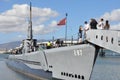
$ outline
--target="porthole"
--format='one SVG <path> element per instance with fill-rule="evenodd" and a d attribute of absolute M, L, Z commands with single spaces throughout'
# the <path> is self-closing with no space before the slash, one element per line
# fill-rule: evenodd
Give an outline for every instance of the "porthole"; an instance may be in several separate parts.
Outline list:
<path fill-rule="evenodd" d="M 68 73 L 66 73 L 66 76 L 68 76 Z"/>
<path fill-rule="evenodd" d="M 64 71 L 64 75 L 65 77 L 65 73 Z"/>
<path fill-rule="evenodd" d="M 81 76 L 82 79 L 84 79 L 84 76 Z"/>
<path fill-rule="evenodd" d="M 69 77 L 73 76 L 71 75 L 73 74 L 69 74 Z"/>
<path fill-rule="evenodd" d="M 61 75 L 63 75 L 63 72 L 61 72 Z"/>
<path fill-rule="evenodd" d="M 78 77 L 79 80 L 81 78 L 79 74 Z"/>
<path fill-rule="evenodd" d="M 111 42 L 113 45 L 113 38 L 111 38 Z"/>
<path fill-rule="evenodd" d="M 77 78 L 77 74 L 75 74 L 75 78 Z"/>
<path fill-rule="evenodd" d="M 75 75 L 72 75 L 72 79 L 74 76 Z"/>
<path fill-rule="evenodd" d="M 103 40 L 103 36 L 101 36 L 101 40 Z"/>
<path fill-rule="evenodd" d="M 106 42 L 108 42 L 108 35 L 106 38 Z"/>
<path fill-rule="evenodd" d="M 98 37 L 98 35 L 96 35 L 96 40 Z"/>

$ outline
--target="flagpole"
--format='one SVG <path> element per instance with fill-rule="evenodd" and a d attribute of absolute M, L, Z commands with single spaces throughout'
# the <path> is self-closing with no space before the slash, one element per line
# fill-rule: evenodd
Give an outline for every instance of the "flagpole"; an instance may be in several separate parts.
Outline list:
<path fill-rule="evenodd" d="M 67 40 L 67 18 L 68 14 L 66 12 L 66 23 L 65 34 L 65 44 Z"/>

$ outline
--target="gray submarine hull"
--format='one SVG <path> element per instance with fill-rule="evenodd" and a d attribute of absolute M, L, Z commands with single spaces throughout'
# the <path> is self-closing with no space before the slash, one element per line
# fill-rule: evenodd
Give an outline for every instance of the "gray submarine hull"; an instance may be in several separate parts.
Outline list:
<path fill-rule="evenodd" d="M 96 56 L 95 55 L 95 47 L 89 44 L 82 44 L 78 45 L 64 47 L 54 48 L 53 49 L 41 50 L 34 52 L 22 54 L 16 55 L 10 55 L 8 59 L 6 62 L 8 66 L 9 67 L 16 71 L 26 75 L 33 78 L 44 80 L 52 80 L 56 79 L 67 80 L 89 80 L 91 76 L 92 71 L 94 66 L 94 61 Z"/>

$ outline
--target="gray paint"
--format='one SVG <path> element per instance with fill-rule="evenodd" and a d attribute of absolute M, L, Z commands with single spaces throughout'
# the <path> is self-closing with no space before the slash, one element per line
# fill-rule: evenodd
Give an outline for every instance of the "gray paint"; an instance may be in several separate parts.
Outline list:
<path fill-rule="evenodd" d="M 42 51 L 43 50 L 31 53 L 27 53 L 20 55 L 14 55 L 14 56 L 12 55 L 8 58 L 13 59 L 19 59 L 28 61 L 32 61 L 39 62 L 41 64 L 39 69 L 42 69 L 46 71 L 47 70 L 52 72 L 52 76 L 50 77 L 54 77 L 59 79 L 72 80 L 79 80 L 83 78 L 85 79 L 83 80 L 89 80 L 92 70 L 93 66 L 94 56 L 95 51 L 94 47 L 88 44 L 83 44 L 85 45 L 79 45 L 64 47 L 50 49 Z M 29 65 L 27 66 L 31 67 L 33 66 Z M 39 66 L 37 65 L 36 65 L 37 67 Z"/>
<path fill-rule="evenodd" d="M 105 48 L 116 52 L 120 53 L 120 31 L 114 30 L 88 30 L 87 33 L 87 38 L 86 38 L 88 41 L 97 45 Z"/>

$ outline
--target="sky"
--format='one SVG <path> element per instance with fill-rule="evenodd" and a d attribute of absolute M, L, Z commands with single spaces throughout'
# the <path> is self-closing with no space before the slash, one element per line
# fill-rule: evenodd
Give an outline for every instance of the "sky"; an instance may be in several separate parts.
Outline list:
<path fill-rule="evenodd" d="M 91 18 L 95 18 L 98 22 L 102 17 L 105 20 L 109 20 L 110 24 L 110 29 L 113 29 L 120 30 L 120 0 L 0 0 L 0 44 L 15 41 L 20 41 L 27 38 L 27 31 L 29 20 L 29 5 L 31 1 L 32 3 L 32 18 L 33 34 L 33 38 L 36 39 L 40 40 L 41 39 L 52 39 L 54 35 L 55 40 L 56 39 L 65 37 L 65 25 L 61 26 L 57 26 L 57 23 L 62 19 L 66 17 L 65 15 L 66 13 L 68 14 L 67 19 L 67 37 L 69 40 L 73 36 L 74 39 L 78 37 L 77 36 L 78 30 L 80 25 L 84 25 L 84 21 L 88 21 L 89 22 Z"/>

